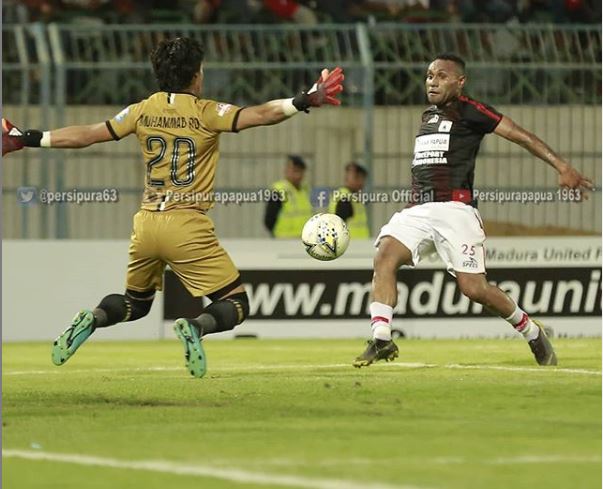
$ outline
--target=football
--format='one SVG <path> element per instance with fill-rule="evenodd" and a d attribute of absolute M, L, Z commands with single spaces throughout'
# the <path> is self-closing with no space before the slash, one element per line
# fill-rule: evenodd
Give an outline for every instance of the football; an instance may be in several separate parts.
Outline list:
<path fill-rule="evenodd" d="M 302 232 L 302 241 L 308 254 L 315 259 L 323 261 L 328 261 L 333 260 L 341 256 L 347 249 L 349 242 L 349 232 L 345 223 L 341 218 L 334 214 L 321 213 L 315 215 L 308 220 L 304 226 Z"/>

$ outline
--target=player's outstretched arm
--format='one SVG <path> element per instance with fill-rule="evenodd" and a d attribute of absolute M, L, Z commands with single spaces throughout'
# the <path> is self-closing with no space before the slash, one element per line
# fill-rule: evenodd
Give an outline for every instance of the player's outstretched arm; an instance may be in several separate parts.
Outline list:
<path fill-rule="evenodd" d="M 253 127 L 277 124 L 302 111 L 307 113 L 311 107 L 320 107 L 324 105 L 340 105 L 341 101 L 336 96 L 343 91 L 344 74 L 342 68 L 338 67 L 331 71 L 323 69 L 318 80 L 310 90 L 302 92 L 295 97 L 290 99 L 273 100 L 258 106 L 246 107 L 239 114 L 236 129 L 241 130 Z"/>
<path fill-rule="evenodd" d="M 568 162 L 562 158 L 543 141 L 534 134 L 518 125 L 510 118 L 503 116 L 495 130 L 495 134 L 503 137 L 523 147 L 529 151 L 534 155 L 547 163 L 558 171 L 559 175 L 559 186 L 574 189 L 579 189 L 584 191 L 593 189 L 593 185 L 592 181 L 584 176 Z"/>
<path fill-rule="evenodd" d="M 33 129 L 22 131 L 7 120 L 2 118 L 2 155 L 19 150 L 25 147 L 79 148 L 83 148 L 97 143 L 114 140 L 105 122 L 96 124 L 88 125 L 72 126 L 50 131 L 41 131 Z"/>

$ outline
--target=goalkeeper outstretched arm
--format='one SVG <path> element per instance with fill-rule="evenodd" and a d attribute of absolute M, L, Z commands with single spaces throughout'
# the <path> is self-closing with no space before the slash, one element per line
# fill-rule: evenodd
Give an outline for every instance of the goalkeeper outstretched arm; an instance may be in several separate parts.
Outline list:
<path fill-rule="evenodd" d="M 344 79 L 343 70 L 338 67 L 331 71 L 323 69 L 319 78 L 310 90 L 302 92 L 293 98 L 287 99 L 273 100 L 261 105 L 244 108 L 240 113 L 237 123 L 237 130 L 259 126 L 276 124 L 287 119 L 300 111 L 307 112 L 313 107 L 320 107 L 324 105 L 340 105 L 341 101 L 335 97 L 344 90 L 342 83 Z M 32 129 L 23 132 L 6 119 L 2 119 L 2 155 L 28 147 L 77 148 L 83 148 L 98 143 L 115 140 L 113 136 L 105 122 L 89 125 L 71 126 L 51 131 L 43 131 Z"/>
<path fill-rule="evenodd" d="M 77 148 L 83 148 L 93 144 L 113 140 L 113 138 L 105 122 L 89 125 L 70 126 L 51 131 L 40 131 L 35 129 L 31 129 L 23 132 L 16 127 L 6 119 L 2 119 L 2 155 L 14 151 L 27 147 Z"/>
<path fill-rule="evenodd" d="M 105 122 L 95 124 L 64 127 L 56 130 L 49 131 L 49 137 L 52 148 L 83 148 L 94 144 L 114 140 Z"/>
<path fill-rule="evenodd" d="M 237 131 L 253 127 L 277 124 L 300 112 L 309 112 L 309 108 L 327 105 L 340 105 L 341 101 L 335 97 L 343 91 L 344 74 L 342 68 L 338 67 L 331 71 L 323 69 L 320 77 L 310 90 L 302 92 L 293 98 L 273 100 L 258 106 L 247 107 L 242 110 L 237 121 Z"/>

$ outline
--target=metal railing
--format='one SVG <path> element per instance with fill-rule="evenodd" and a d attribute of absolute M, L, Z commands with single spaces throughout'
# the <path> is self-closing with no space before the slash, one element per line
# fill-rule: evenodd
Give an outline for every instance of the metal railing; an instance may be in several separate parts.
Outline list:
<path fill-rule="evenodd" d="M 414 25 L 382 24 L 369 31 L 372 50 L 375 61 L 377 103 L 382 105 L 399 104 L 421 104 L 424 100 L 424 75 L 426 61 L 438 53 L 453 52 L 464 58 L 470 70 L 473 88 L 480 97 L 487 98 L 493 104 L 539 104 L 578 103 L 601 104 L 601 70 L 595 68 L 601 65 L 601 30 L 589 26 L 481 25 L 418 24 Z"/>
<path fill-rule="evenodd" d="M 132 26 L 116 25 L 103 26 L 91 31 L 84 27 L 54 24 L 49 26 L 49 34 L 57 69 L 69 72 L 69 85 L 78 86 L 78 90 L 69 92 L 67 98 L 70 103 L 130 103 L 140 99 L 141 94 L 150 93 L 156 88 L 149 61 L 150 54 L 159 41 L 165 38 L 186 35 L 200 40 L 206 48 L 204 68 L 216 76 L 208 77 L 206 89 L 214 98 L 253 103 L 264 101 L 279 93 L 300 89 L 317 70 L 328 64 L 338 63 L 345 68 L 363 69 L 357 43 L 359 34 L 356 26 L 322 26 L 318 28 L 301 28 L 294 26 L 237 26 L 149 25 Z"/>
<path fill-rule="evenodd" d="M 13 103 L 10 113 L 22 127 L 48 127 L 54 122 L 51 117 L 53 106 L 51 99 L 51 78 L 52 62 L 43 24 L 30 24 L 26 25 L 2 26 L 2 91 L 3 105 Z M 38 153 L 22 152 L 14 160 L 4 161 L 2 167 L 5 197 L 3 202 L 4 222 L 10 222 L 9 227 L 5 224 L 4 229 L 6 237 L 23 238 L 34 236 L 47 237 L 51 236 L 48 209 L 18 206 L 15 198 L 14 185 L 32 185 L 48 187 L 50 183 L 49 152 Z"/>
<path fill-rule="evenodd" d="M 44 128 L 106 120 L 128 104 L 140 100 L 156 90 L 148 56 L 159 40 L 178 35 L 194 36 L 204 43 L 206 51 L 204 94 L 209 98 L 244 105 L 289 96 L 312 83 L 321 67 L 340 65 L 346 70 L 346 88 L 341 109 L 328 109 L 269 128 L 254 129 L 235 136 L 223 136 L 217 186 L 223 189 L 263 188 L 279 177 L 286 153 L 298 152 L 310 161 L 310 184 L 335 187 L 341 184 L 343 164 L 360 158 L 371 169 L 371 189 L 385 191 L 409 186 L 414 135 L 424 102 L 424 73 L 428 62 L 438 53 L 454 51 L 466 59 L 469 77 L 468 90 L 471 95 L 493 105 L 542 137 L 600 183 L 601 73 L 601 28 L 581 26 L 534 26 L 422 24 L 328 25 L 305 27 L 292 25 L 262 26 L 124 25 L 86 26 L 54 25 L 3 26 L 3 99 L 6 111 L 19 125 Z M 8 158 L 3 166 L 5 186 L 5 237 L 99 238 L 127 236 L 140 197 L 143 168 L 136 142 L 131 137 L 124 142 L 101 145 L 81 151 L 25 151 Z M 476 183 L 481 188 L 554 188 L 555 176 L 527 153 L 497 138 L 487 138 L 478 160 Z M 566 205 L 527 206 L 485 204 L 480 208 L 485 219 L 598 231 L 601 227 L 601 192 L 588 203 L 570 208 Z M 24 184 L 53 189 L 118 187 L 121 201 L 112 207 L 105 205 L 40 207 L 18 205 L 14 193 Z M 263 236 L 260 205 L 217 207 L 212 214 L 222 235 L 236 237 Z M 372 226 L 374 232 L 400 205 L 372 205 Z"/>

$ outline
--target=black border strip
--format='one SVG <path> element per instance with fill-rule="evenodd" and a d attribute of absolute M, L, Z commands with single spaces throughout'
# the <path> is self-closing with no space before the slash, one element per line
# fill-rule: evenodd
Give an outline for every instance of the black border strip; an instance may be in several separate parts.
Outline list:
<path fill-rule="evenodd" d="M 239 108 L 234 117 L 231 129 L 231 132 L 238 133 L 239 131 L 236 126 L 241 112 L 245 107 L 241 107 L 243 108 Z"/>
<path fill-rule="evenodd" d="M 110 133 L 114 140 L 118 141 L 120 139 L 117 135 L 113 129 L 109 120 L 108 119 L 105 123 Z"/>

